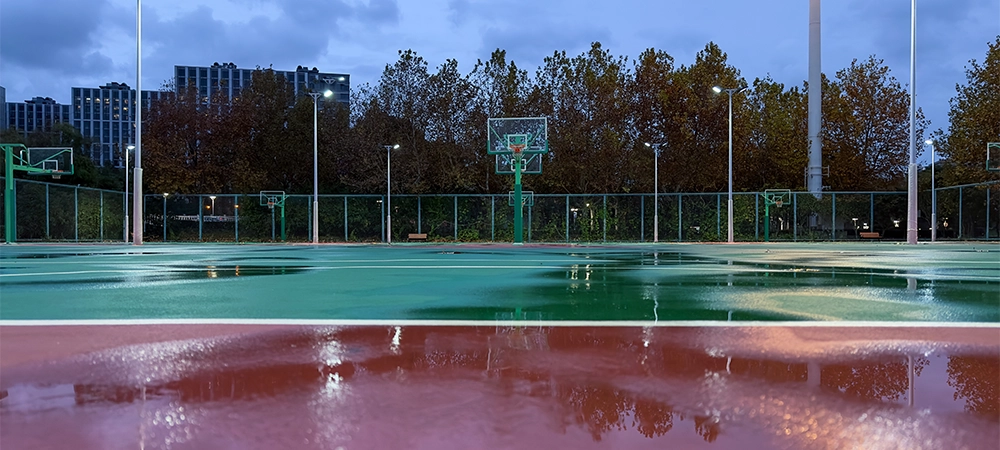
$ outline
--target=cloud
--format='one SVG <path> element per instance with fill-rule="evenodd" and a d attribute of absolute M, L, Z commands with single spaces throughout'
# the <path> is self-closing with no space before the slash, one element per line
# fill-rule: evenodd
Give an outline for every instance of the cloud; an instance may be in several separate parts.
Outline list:
<path fill-rule="evenodd" d="M 5 1 L 0 19 L 0 52 L 5 66 L 14 66 L 52 72 L 57 75 L 99 74 L 108 73 L 110 59 L 96 50 L 102 23 L 100 19 L 102 13 L 111 8 L 105 0 L 94 3 L 83 3 L 73 0 L 52 0 L 42 8 L 25 1 Z"/>

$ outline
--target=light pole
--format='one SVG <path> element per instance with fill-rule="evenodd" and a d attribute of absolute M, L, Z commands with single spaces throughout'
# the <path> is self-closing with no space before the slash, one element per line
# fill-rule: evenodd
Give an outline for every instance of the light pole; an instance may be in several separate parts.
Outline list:
<path fill-rule="evenodd" d="M 215 199 L 218 198 L 214 195 L 212 195 L 209 197 L 211 200 L 211 216 L 215 216 L 215 209 L 214 211 Z"/>
<path fill-rule="evenodd" d="M 391 186 L 390 182 L 391 178 L 391 150 L 400 148 L 399 144 L 393 145 L 383 145 L 387 153 L 387 198 L 386 207 L 387 215 L 386 240 L 388 244 L 391 244 Z"/>
<path fill-rule="evenodd" d="M 312 240 L 313 244 L 319 244 L 319 222 L 318 199 L 318 118 L 318 98 L 321 96 L 328 97 L 332 95 L 332 91 L 328 90 L 322 93 L 314 92 L 309 93 L 314 102 L 314 180 L 314 194 L 312 212 Z"/>
<path fill-rule="evenodd" d="M 129 152 L 135 149 L 135 145 L 128 145 L 124 154 L 125 162 L 124 166 L 125 176 L 124 205 L 124 235 L 123 239 L 126 244 L 129 243 L 129 209 L 128 205 L 129 189 Z"/>
<path fill-rule="evenodd" d="M 646 142 L 644 146 L 651 147 L 654 151 L 654 225 L 654 243 L 658 243 L 658 158 L 660 154 L 660 148 L 663 143 L 652 143 Z"/>
<path fill-rule="evenodd" d="M 729 97 L 729 106 L 728 127 L 729 131 L 728 170 L 728 201 L 727 205 L 728 227 L 728 243 L 734 243 L 733 195 L 733 140 L 732 121 L 732 100 L 733 94 L 741 92 L 748 88 L 723 88 L 717 85 L 711 89 L 716 93 L 726 92 Z"/>
<path fill-rule="evenodd" d="M 915 149 L 916 145 L 915 124 L 915 35 L 915 6 L 916 0 L 911 0 L 911 35 L 909 101 L 909 150 L 907 211 L 907 244 L 917 244 L 918 239 L 917 228 L 917 191 L 916 160 Z"/>
<path fill-rule="evenodd" d="M 136 130 L 135 141 L 135 157 L 133 199 L 133 241 L 133 245 L 141 245 L 143 240 L 143 201 L 141 155 L 142 122 L 141 56 L 141 0 L 137 0 L 136 24 L 137 28 L 136 42 L 137 46 L 137 65 L 135 99 L 135 126 Z"/>
<path fill-rule="evenodd" d="M 937 221 L 936 216 L 936 197 L 935 174 L 935 163 L 936 155 L 934 141 L 929 139 L 924 142 L 931 147 L 932 164 L 931 165 L 931 189 L 932 193 L 931 198 L 932 205 L 931 222 L 931 240 L 932 242 L 936 241 L 936 225 Z"/>

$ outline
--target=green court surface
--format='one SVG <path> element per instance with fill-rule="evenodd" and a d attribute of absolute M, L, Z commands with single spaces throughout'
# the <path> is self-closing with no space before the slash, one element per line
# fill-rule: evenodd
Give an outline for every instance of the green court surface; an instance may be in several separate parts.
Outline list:
<path fill-rule="evenodd" d="M 1000 320 L 1000 245 L 991 243 L 912 245 L 863 243 L 699 244 L 652 244 L 597 246 L 427 245 L 143 245 L 17 245 L 0 247 L 0 320 L 7 322 L 29 320 L 52 321 L 95 320 L 232 319 L 479 321 L 515 320 L 639 322 L 815 321 L 972 323 L 997 324 Z"/>

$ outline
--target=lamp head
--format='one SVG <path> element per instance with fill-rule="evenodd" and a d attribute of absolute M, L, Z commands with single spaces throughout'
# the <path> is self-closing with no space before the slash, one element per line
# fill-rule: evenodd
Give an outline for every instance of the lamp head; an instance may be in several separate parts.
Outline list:
<path fill-rule="evenodd" d="M 329 97 L 333 95 L 333 93 L 332 91 L 328 89 L 323 92 L 323 96 L 325 97 Z"/>
<path fill-rule="evenodd" d="M 399 149 L 400 147 L 400 145 L 398 144 L 394 144 L 396 145 L 393 145 L 392 149 Z"/>
<path fill-rule="evenodd" d="M 646 142 L 643 144 L 647 147 L 652 147 L 652 144 L 648 142 Z"/>
<path fill-rule="evenodd" d="M 931 139 L 927 139 L 925 142 L 926 145 L 933 145 L 934 143 L 935 142 Z"/>
<path fill-rule="evenodd" d="M 721 93 L 724 90 L 719 86 L 713 86 L 711 90 L 717 94 Z"/>

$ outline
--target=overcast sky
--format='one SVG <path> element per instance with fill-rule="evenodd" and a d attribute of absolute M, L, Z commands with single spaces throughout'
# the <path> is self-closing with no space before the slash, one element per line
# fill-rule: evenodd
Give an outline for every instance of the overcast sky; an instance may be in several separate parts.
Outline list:
<path fill-rule="evenodd" d="M 352 74 L 352 85 L 376 82 L 386 64 L 394 63 L 399 49 L 413 49 L 430 63 L 431 71 L 449 57 L 457 60 L 464 74 L 498 47 L 506 50 L 509 59 L 531 71 L 557 49 L 577 56 L 598 40 L 615 55 L 634 57 L 650 46 L 670 53 L 677 65 L 693 63 L 694 55 L 710 41 L 716 42 L 748 81 L 768 75 L 787 85 L 801 85 L 807 77 L 808 47 L 808 0 L 682 0 L 618 0 L 598 2 L 567 0 L 142 0 L 143 89 L 156 89 L 171 77 L 173 65 L 210 65 L 215 62 L 233 62 L 244 69 L 259 66 L 291 71 L 299 65 Z M 7 89 L 7 101 L 21 101 L 40 95 L 68 104 L 71 87 L 96 87 L 115 80 L 135 86 L 135 0 L 1 0 L 0 5 L 0 84 Z M 931 121 L 931 129 L 947 128 L 948 100 L 954 95 L 956 83 L 965 83 L 964 68 L 970 59 L 983 60 L 990 42 L 1000 33 L 1000 0 L 917 0 L 917 102 Z M 910 0 L 827 0 L 822 7 L 822 67 L 828 75 L 870 55 L 884 59 L 903 86 L 909 85 Z"/>

